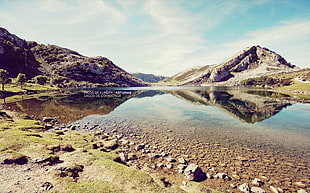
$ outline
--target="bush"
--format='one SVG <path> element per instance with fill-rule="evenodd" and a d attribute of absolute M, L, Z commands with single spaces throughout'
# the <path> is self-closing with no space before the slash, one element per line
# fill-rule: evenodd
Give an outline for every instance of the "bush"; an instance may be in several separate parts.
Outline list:
<path fill-rule="evenodd" d="M 47 76 L 41 75 L 37 75 L 39 76 L 36 76 L 33 78 L 35 82 L 36 83 L 42 85 L 46 84 L 49 79 Z"/>

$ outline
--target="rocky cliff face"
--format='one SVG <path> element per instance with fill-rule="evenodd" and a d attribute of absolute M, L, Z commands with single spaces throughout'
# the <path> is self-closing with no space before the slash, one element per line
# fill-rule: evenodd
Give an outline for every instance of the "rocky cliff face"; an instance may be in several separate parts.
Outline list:
<path fill-rule="evenodd" d="M 246 49 L 224 62 L 220 64 L 216 65 L 210 65 L 198 67 L 185 71 L 174 76 L 166 80 L 167 82 L 172 81 L 170 82 L 177 81 L 181 85 L 206 85 L 210 84 L 221 85 L 230 85 L 232 86 L 239 85 L 241 81 L 245 79 L 278 73 L 291 71 L 299 69 L 297 67 L 287 62 L 283 57 L 276 53 L 266 48 L 263 48 L 259 46 L 253 46 Z"/>
<path fill-rule="evenodd" d="M 90 57 L 84 56 L 75 51 L 57 46 L 53 45 L 45 45 L 23 40 L 15 35 L 10 33 L 5 28 L 0 28 L 0 68 L 3 68 L 9 71 L 10 76 L 14 77 L 19 73 L 25 73 L 28 78 L 41 74 L 46 75 L 52 78 L 59 77 L 63 77 L 68 80 L 81 81 L 85 82 L 103 84 L 103 86 L 127 87 L 128 86 L 147 86 L 148 84 L 128 73 L 124 70 L 117 66 L 110 60 L 104 57 Z"/>
<path fill-rule="evenodd" d="M 6 29 L 2 28 L 0 28 L 0 68 L 8 70 L 10 74 L 10 76 L 14 77 L 20 72 L 21 72 L 25 73 L 27 77 L 32 77 L 39 74 L 40 73 L 38 69 L 40 66 L 38 62 L 37 62 L 28 45 L 26 41 L 20 38 L 13 34 L 10 34 Z"/>

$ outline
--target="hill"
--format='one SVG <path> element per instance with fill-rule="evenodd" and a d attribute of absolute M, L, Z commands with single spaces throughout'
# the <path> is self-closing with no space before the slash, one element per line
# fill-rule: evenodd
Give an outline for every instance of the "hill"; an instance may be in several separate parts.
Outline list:
<path fill-rule="evenodd" d="M 153 74 L 137 73 L 133 73 L 131 74 L 138 78 L 146 82 L 155 83 L 156 83 L 169 77 L 162 76 L 158 76 Z"/>
<path fill-rule="evenodd" d="M 163 81 L 164 83 L 168 84 L 170 83 L 180 85 L 194 85 L 198 86 L 213 85 L 238 86 L 240 85 L 242 80 L 263 76 L 298 70 L 299 68 L 287 62 L 283 57 L 276 53 L 266 48 L 263 48 L 259 46 L 253 46 L 240 52 L 234 56 L 224 62 L 220 64 L 200 66 L 189 69 L 183 72 L 177 74 Z"/>
<path fill-rule="evenodd" d="M 62 80 L 65 86 L 74 83 L 78 85 L 80 84 L 78 82 L 84 81 L 84 85 L 88 84 L 100 84 L 103 86 L 127 87 L 125 86 L 147 86 L 148 84 L 130 74 L 116 65 L 109 59 L 101 56 L 95 57 L 90 57 L 84 56 L 75 51 L 54 45 L 49 45 L 39 44 L 33 41 L 26 41 L 8 32 L 5 28 L 0 28 L 0 67 L 9 71 L 10 76 L 14 77 L 19 73 L 25 73 L 28 78 L 38 75 L 45 75 L 51 78 Z"/>

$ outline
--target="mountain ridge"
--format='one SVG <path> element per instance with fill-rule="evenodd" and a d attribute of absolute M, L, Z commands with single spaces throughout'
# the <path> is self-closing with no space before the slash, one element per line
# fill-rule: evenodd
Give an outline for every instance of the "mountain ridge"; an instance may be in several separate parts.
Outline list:
<path fill-rule="evenodd" d="M 261 46 L 253 46 L 245 49 L 223 62 L 219 64 L 208 65 L 200 66 L 196 66 L 192 68 L 179 73 L 163 81 L 165 83 L 173 82 L 183 86 L 187 85 L 202 86 L 210 85 L 233 86 L 239 86 L 242 80 L 249 78 L 257 77 L 265 75 L 270 75 L 274 73 L 278 73 L 292 71 L 300 69 L 294 65 L 293 65 L 288 62 L 280 55 L 266 48 L 262 48 Z"/>
<path fill-rule="evenodd" d="M 109 59 L 101 56 L 93 57 L 84 56 L 75 51 L 55 45 L 49 45 L 39 44 L 34 41 L 26 41 L 11 33 L 7 30 L 0 27 L 0 67 L 9 71 L 11 77 L 15 77 L 19 73 L 25 73 L 28 78 L 29 78 L 39 75 L 44 75 L 53 78 L 64 79 L 63 83 L 64 87 L 77 87 L 81 86 L 80 82 L 84 82 L 83 86 L 88 85 L 101 86 L 114 87 L 143 86 L 147 86 L 149 84 L 135 77 L 116 65 Z"/>

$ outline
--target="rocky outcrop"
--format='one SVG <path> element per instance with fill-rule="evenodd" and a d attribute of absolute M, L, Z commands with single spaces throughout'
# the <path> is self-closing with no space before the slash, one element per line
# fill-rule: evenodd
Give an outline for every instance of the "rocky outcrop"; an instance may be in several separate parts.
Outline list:
<path fill-rule="evenodd" d="M 30 48 L 27 42 L 13 34 L 9 33 L 6 29 L 0 27 L 0 67 L 1 69 L 5 69 L 9 71 L 11 77 L 16 77 L 19 72 L 21 72 L 25 73 L 27 77 L 32 77 L 41 73 L 39 71 L 38 68 L 40 67 L 39 62 L 37 62 L 33 54 L 30 50 Z"/>
<path fill-rule="evenodd" d="M 276 53 L 266 48 L 263 48 L 259 46 L 253 46 L 244 50 L 239 53 L 221 64 L 196 67 L 177 74 L 165 80 L 165 82 L 173 82 L 177 81 L 179 85 L 204 85 L 213 84 L 228 85 L 232 86 L 235 85 L 239 85 L 242 80 L 249 78 L 272 74 L 297 70 L 298 68 L 286 61 L 283 57 Z"/>

